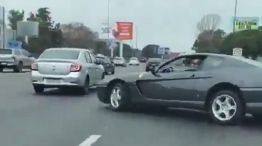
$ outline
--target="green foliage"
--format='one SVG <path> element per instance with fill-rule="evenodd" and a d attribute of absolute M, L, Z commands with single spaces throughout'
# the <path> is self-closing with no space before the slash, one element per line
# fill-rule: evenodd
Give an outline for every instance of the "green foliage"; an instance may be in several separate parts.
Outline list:
<path fill-rule="evenodd" d="M 262 55 L 262 32 L 259 30 L 245 30 L 247 31 L 243 31 L 229 34 L 225 39 L 221 48 L 221 53 L 230 54 L 232 54 L 232 49 L 237 47 L 243 49 L 243 56 L 247 57 L 251 57 L 254 59 L 258 58 L 257 57 Z"/>
<path fill-rule="evenodd" d="M 224 36 L 225 36 L 225 32 L 223 30 L 219 29 L 215 31 L 211 30 L 208 30 L 204 31 L 198 35 L 198 37 L 193 46 L 194 50 L 199 53 L 217 53 L 221 52 L 218 50 L 220 49 L 223 42 Z"/>
<path fill-rule="evenodd" d="M 30 13 L 29 17 L 26 19 L 29 21 L 35 21 L 39 22 L 39 36 L 36 38 L 30 38 L 29 41 L 29 50 L 34 53 L 39 53 L 43 52 L 46 48 L 57 47 L 61 47 L 63 43 L 63 37 L 62 32 L 60 26 L 60 24 L 57 24 L 53 27 L 54 22 L 52 20 L 50 15 L 51 13 L 48 8 L 44 7 L 46 8 L 39 8 L 36 14 Z"/>
<path fill-rule="evenodd" d="M 21 12 L 17 10 L 10 10 L 9 13 L 8 18 L 9 22 L 9 26 L 14 30 L 17 30 L 17 23 L 18 21 L 22 21 L 24 18 L 24 11 L 21 11 Z"/>

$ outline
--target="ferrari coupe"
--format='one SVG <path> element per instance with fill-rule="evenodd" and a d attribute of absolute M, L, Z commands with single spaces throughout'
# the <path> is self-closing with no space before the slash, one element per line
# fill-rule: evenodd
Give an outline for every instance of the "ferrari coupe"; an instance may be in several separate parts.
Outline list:
<path fill-rule="evenodd" d="M 208 112 L 212 120 L 219 124 L 239 124 L 244 117 L 245 113 L 251 113 L 254 117 L 259 116 L 262 112 L 262 77 L 262 64 L 258 62 L 243 57 L 231 56 L 228 55 L 203 53 L 199 54 L 195 54 L 183 55 L 169 60 L 163 63 L 149 72 L 135 73 L 116 77 L 99 82 L 97 86 L 99 100 L 104 103 L 109 105 L 115 111 L 120 111 L 134 106 L 132 105 L 153 106 L 157 106 L 167 108 L 171 107 L 180 108 L 185 108 L 201 110 Z"/>

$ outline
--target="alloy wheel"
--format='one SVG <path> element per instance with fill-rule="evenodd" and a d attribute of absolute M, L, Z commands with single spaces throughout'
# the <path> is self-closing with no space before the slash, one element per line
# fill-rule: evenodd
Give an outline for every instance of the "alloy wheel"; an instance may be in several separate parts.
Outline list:
<path fill-rule="evenodd" d="M 226 121 L 230 120 L 235 116 L 237 109 L 237 104 L 233 97 L 225 94 L 226 95 L 221 95 L 216 97 L 213 102 L 212 105 L 212 111 L 214 115 L 218 120 L 222 121 Z"/>

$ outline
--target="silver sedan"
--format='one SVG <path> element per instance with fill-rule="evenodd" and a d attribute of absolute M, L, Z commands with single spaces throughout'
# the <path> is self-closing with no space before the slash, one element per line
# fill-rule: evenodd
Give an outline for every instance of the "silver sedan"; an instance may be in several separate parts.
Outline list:
<path fill-rule="evenodd" d="M 45 88 L 57 88 L 72 87 L 81 93 L 84 94 L 88 92 L 89 87 L 94 85 L 100 80 L 104 79 L 104 69 L 100 66 L 95 57 L 93 53 L 86 49 L 64 48 L 52 48 L 44 51 L 36 61 L 31 67 L 32 82 L 34 89 L 37 94 L 43 92 Z"/>

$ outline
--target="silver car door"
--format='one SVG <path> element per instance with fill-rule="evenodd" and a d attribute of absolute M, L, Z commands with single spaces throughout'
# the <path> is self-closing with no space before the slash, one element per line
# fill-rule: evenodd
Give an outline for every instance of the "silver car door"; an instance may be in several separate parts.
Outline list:
<path fill-rule="evenodd" d="M 23 66 L 28 66 L 29 62 L 28 58 L 27 60 L 28 57 L 25 51 L 25 50 L 20 49 L 22 50 L 20 50 L 21 54 L 20 56 L 22 63 L 23 61 Z"/>
<path fill-rule="evenodd" d="M 96 64 L 96 62 L 97 62 L 94 54 L 92 53 L 90 53 L 90 56 L 92 60 L 92 64 L 94 65 L 95 70 L 95 74 L 96 82 L 100 80 L 101 80 L 103 72 L 102 73 L 102 69 L 101 66 Z"/>
<path fill-rule="evenodd" d="M 92 85 L 96 83 L 96 73 L 95 72 L 96 68 L 92 62 L 92 60 L 90 56 L 90 53 L 89 52 L 85 52 L 85 56 L 87 63 L 86 68 L 87 66 L 88 74 L 89 72 L 90 85 Z"/>

